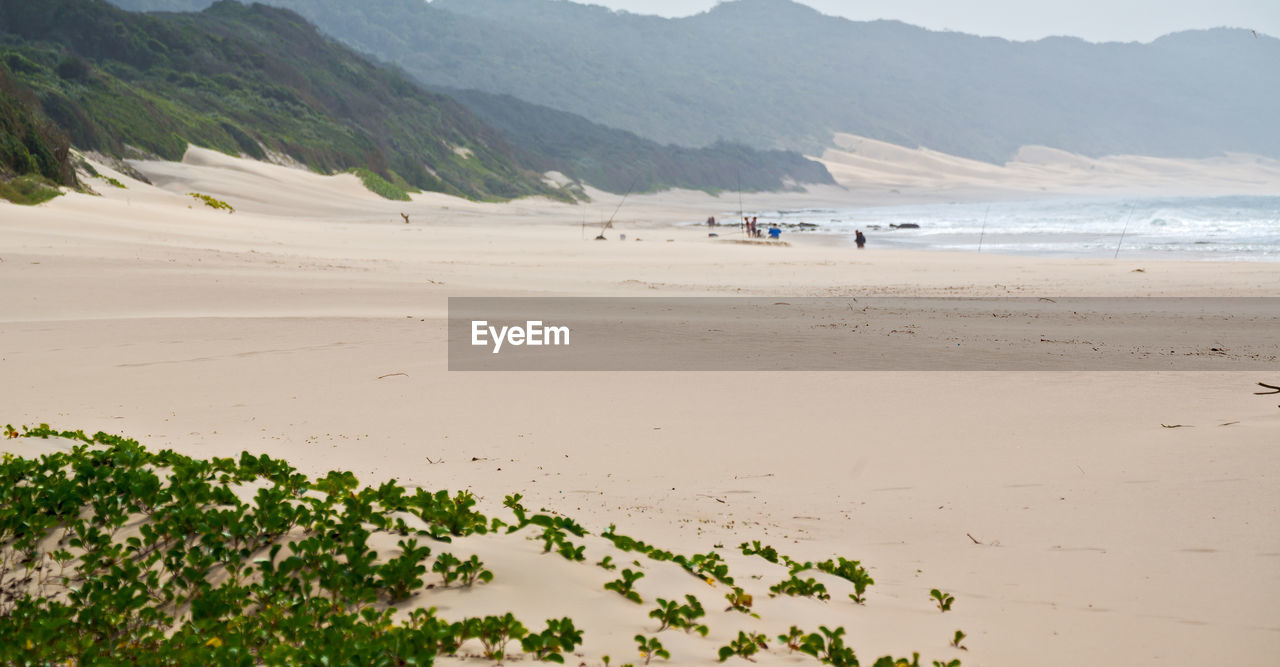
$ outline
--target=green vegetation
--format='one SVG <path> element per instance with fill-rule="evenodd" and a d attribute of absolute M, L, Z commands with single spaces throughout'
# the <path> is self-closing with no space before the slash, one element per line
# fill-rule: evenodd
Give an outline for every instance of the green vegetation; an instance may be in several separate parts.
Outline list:
<path fill-rule="evenodd" d="M 848 596 L 856 603 L 861 604 L 865 603 L 865 592 L 868 586 L 873 585 L 874 581 L 858 560 L 850 560 L 840 557 L 837 562 L 830 560 L 818 563 L 817 567 L 821 571 L 844 579 L 854 584 L 855 588 L 855 593 Z"/>
<path fill-rule="evenodd" d="M 613 590 L 632 602 L 639 604 L 643 602 L 643 598 L 634 589 L 634 585 L 639 579 L 645 577 L 644 573 L 634 571 L 628 568 L 621 571 L 619 579 L 607 582 L 603 585 L 606 590 Z"/>
<path fill-rule="evenodd" d="M 677 601 L 669 601 L 661 598 L 657 599 L 659 607 L 650 612 L 649 616 L 660 621 L 659 632 L 671 628 L 680 629 L 686 632 L 695 632 L 705 637 L 709 630 L 706 625 L 698 624 L 697 620 L 705 616 L 705 610 L 694 595 L 686 595 L 687 604 L 681 604 Z"/>
<path fill-rule="evenodd" d="M 70 156 L 70 139 L 44 117 L 32 91 L 14 81 L 5 62 L 0 61 L 0 197 L 17 204 L 32 205 L 42 203 L 61 194 L 60 185 L 74 187 L 78 185 Z"/>
<path fill-rule="evenodd" d="M 71 141 L 53 145 L 52 155 L 70 144 L 116 157 L 150 155 L 177 161 L 191 144 L 260 159 L 282 154 L 327 174 L 362 168 L 379 179 L 361 177 L 381 194 L 422 188 L 486 201 L 532 195 L 568 196 L 544 184 L 540 175 L 526 168 L 501 136 L 449 98 L 425 91 L 398 71 L 377 65 L 317 33 L 312 26 L 287 10 L 223 1 L 196 15 L 129 13 L 94 0 L 0 0 L 0 60 L 18 83 L 30 90 L 37 109 Z M 8 141 L 3 149 L 11 162 L 23 157 Z M 51 169 L 38 152 L 31 155 L 47 178 Z"/>
<path fill-rule="evenodd" d="M 651 638 L 647 638 L 642 635 L 636 635 L 634 639 L 637 643 L 639 652 L 644 661 L 644 665 L 648 665 L 655 656 L 666 660 L 670 660 L 670 654 L 656 637 Z"/>
<path fill-rule="evenodd" d="M 726 599 L 730 605 L 725 611 L 737 611 L 758 618 L 759 616 L 751 611 L 754 600 L 753 596 L 740 587 L 734 586 L 730 592 L 725 594 Z"/>
<path fill-rule="evenodd" d="M 938 589 L 931 589 L 930 596 L 934 601 L 940 611 L 945 612 L 950 611 L 955 599 L 951 594 L 943 592 Z"/>
<path fill-rule="evenodd" d="M 530 633 L 522 639 L 522 649 L 538 660 L 563 664 L 564 660 L 562 653 L 571 652 L 578 646 L 582 644 L 582 631 L 575 628 L 573 621 L 566 617 L 561 619 L 547 619 L 548 628 L 537 634 Z"/>
<path fill-rule="evenodd" d="M 756 540 L 749 544 L 744 542 L 738 547 L 744 555 L 749 556 L 756 555 L 772 563 L 779 563 L 779 553 L 771 546 L 763 546 L 760 541 Z"/>
<path fill-rule="evenodd" d="M 230 213 L 234 213 L 234 208 L 226 202 L 205 194 L 193 192 L 186 193 L 197 201 L 204 203 L 207 206 L 216 210 L 225 210 Z"/>
<path fill-rule="evenodd" d="M 735 656 L 754 662 L 752 656 L 760 651 L 768 648 L 767 638 L 763 634 L 757 633 L 748 634 L 739 630 L 738 637 L 719 650 L 719 659 L 722 663 L 729 658 Z"/>
<path fill-rule="evenodd" d="M 99 432 L 57 431 L 43 424 L 35 428 L 5 426 L 1 435 L 12 444 L 0 458 L 0 664 L 229 664 L 430 664 L 436 657 L 478 650 L 489 660 L 506 660 L 516 641 L 526 659 L 562 663 L 583 644 L 583 633 L 570 618 L 548 619 L 545 628 L 535 633 L 511 612 L 447 620 L 429 602 L 428 572 L 436 573 L 446 588 L 490 583 L 495 577 L 475 555 L 434 554 L 430 543 L 451 544 L 475 535 L 509 535 L 534 525 L 561 535 L 589 536 L 572 518 L 525 510 L 518 494 L 505 498 L 513 522 L 483 515 L 472 493 L 408 489 L 394 481 L 364 487 L 351 472 L 333 471 L 314 479 L 269 456 L 197 459 L 166 450 L 151 452 L 132 439 Z M 859 665 L 841 627 L 808 634 L 793 626 L 778 642 L 829 665 Z M 682 557 L 621 535 L 611 525 L 606 535 L 620 550 L 645 552 L 651 560 L 672 563 L 713 582 L 730 578 L 716 553 Z M 685 595 L 683 601 L 661 599 L 648 616 L 660 622 L 659 630 L 678 629 L 706 638 L 705 609 L 694 595 Z M 769 649 L 763 634 L 741 632 L 727 645 L 714 647 L 721 662 L 735 656 L 750 660 Z M 640 603 L 634 584 L 645 574 L 627 569 L 604 587 Z M 36 457 L 16 456 L 23 438 L 62 439 L 53 452 Z M 672 657 L 657 637 L 635 636 L 643 662 Z M 736 585 L 728 596 L 732 609 L 750 610 L 751 595 Z M 856 560 L 819 563 L 836 573 L 857 571 Z M 874 667 L 918 667 L 918 661 L 884 657 Z M 951 645 L 963 649 L 958 630 Z"/>
<path fill-rule="evenodd" d="M 28 174 L 8 180 L 0 179 L 0 199 L 4 199 L 16 204 L 27 205 L 36 205 L 49 201 L 62 194 L 56 184 L 41 176 Z"/>
<path fill-rule="evenodd" d="M 409 193 L 404 187 L 395 185 L 379 175 L 364 167 L 353 168 L 350 172 L 357 176 L 368 190 L 386 199 L 398 201 L 411 201 Z"/>
<path fill-rule="evenodd" d="M 824 601 L 829 600 L 831 596 L 827 591 L 825 585 L 812 578 L 801 579 L 793 575 L 769 588 L 772 595 L 782 595 L 806 597 L 812 597 Z"/>

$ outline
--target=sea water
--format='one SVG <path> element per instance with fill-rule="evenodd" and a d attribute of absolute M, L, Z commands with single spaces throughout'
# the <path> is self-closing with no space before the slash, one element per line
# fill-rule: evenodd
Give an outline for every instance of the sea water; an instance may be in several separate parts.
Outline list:
<path fill-rule="evenodd" d="M 1121 257 L 1160 257 L 1182 259 L 1280 261 L 1280 196 L 1223 196 L 1207 198 L 1137 198 L 1016 201 L 888 206 L 853 209 L 816 209 L 758 212 L 762 228 L 766 220 L 793 224 L 805 222 L 819 225 L 815 231 L 846 235 L 850 244 L 855 230 L 860 228 L 868 238 L 868 246 L 1081 257 L 1113 257 L 1118 249 Z M 918 224 L 920 229 L 892 229 L 890 225 Z"/>

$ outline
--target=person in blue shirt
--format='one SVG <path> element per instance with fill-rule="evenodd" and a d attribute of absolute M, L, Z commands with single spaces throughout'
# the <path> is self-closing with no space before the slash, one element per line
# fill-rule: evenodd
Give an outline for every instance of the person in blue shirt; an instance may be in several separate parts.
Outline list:
<path fill-rule="evenodd" d="M 780 237 L 782 231 L 775 223 L 769 227 L 768 232 L 769 238 L 773 240 L 778 240 Z"/>

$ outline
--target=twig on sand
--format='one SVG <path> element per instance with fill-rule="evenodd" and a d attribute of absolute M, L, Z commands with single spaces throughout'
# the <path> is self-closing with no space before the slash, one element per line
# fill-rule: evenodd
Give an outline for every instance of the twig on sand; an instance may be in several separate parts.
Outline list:
<path fill-rule="evenodd" d="M 1040 297 L 1039 301 L 1046 301 L 1052 303 L 1057 303 L 1056 300 L 1050 298 L 1044 297 Z"/>
<path fill-rule="evenodd" d="M 1224 423 L 1218 425 L 1221 426 L 1227 426 L 1234 425 L 1240 423 L 1239 421 L 1231 421 Z"/>
<path fill-rule="evenodd" d="M 1280 394 L 1280 386 L 1276 386 L 1263 383 L 1259 381 L 1258 385 L 1272 391 L 1259 392 L 1255 392 L 1255 395 L 1263 395 Z"/>
<path fill-rule="evenodd" d="M 1162 424 L 1161 425 L 1163 428 L 1170 429 L 1188 427 L 1193 427 L 1193 425 L 1173 424 Z"/>
<path fill-rule="evenodd" d="M 698 494 L 699 496 L 709 498 L 714 500 L 723 504 L 727 504 L 725 500 L 721 498 L 706 494 Z"/>
<path fill-rule="evenodd" d="M 970 533 L 966 533 L 966 537 L 967 536 L 972 540 L 974 544 L 978 545 L 982 545 L 982 542 L 973 537 Z"/>
<path fill-rule="evenodd" d="M 442 458 L 440 461 L 434 461 L 429 457 L 424 457 L 429 464 L 434 465 L 444 462 Z"/>
<path fill-rule="evenodd" d="M 394 372 L 377 377 L 376 379 L 382 379 L 395 376 L 400 376 L 409 377 L 408 373 L 400 372 Z"/>

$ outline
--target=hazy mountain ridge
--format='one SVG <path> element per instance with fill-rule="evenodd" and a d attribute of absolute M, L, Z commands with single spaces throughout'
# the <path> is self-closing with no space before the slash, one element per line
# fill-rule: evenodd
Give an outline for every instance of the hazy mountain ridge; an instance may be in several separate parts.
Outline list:
<path fill-rule="evenodd" d="M 513 95 L 660 141 L 697 146 L 723 139 L 817 152 L 839 131 L 996 162 L 1007 160 L 1023 145 L 1047 145 L 1087 155 L 1126 154 L 1201 157 L 1233 150 L 1280 157 L 1280 130 L 1271 119 L 1280 114 L 1280 39 L 1223 29 L 1177 33 L 1149 43 L 1090 43 L 1068 37 L 1022 42 L 922 29 L 893 21 L 857 22 L 827 16 L 787 0 L 736 0 L 689 18 L 663 19 L 550 0 L 385 0 L 352 5 L 334 0 L 268 0 L 295 9 L 337 37 L 398 64 L 427 83 Z M 115 0 L 129 6 L 157 5 L 163 0 Z"/>
<path fill-rule="evenodd" d="M 759 151 L 741 144 L 721 142 L 700 149 L 658 144 L 629 132 L 600 125 L 573 114 L 525 102 L 513 97 L 471 90 L 463 91 L 445 91 L 512 140 L 526 153 L 525 161 L 541 171 L 557 171 L 610 192 L 653 191 L 671 188 L 701 189 L 712 192 L 738 190 L 781 190 L 800 184 L 832 184 L 836 183 L 824 165 L 790 151 Z"/>
<path fill-rule="evenodd" d="M 623 131 L 596 125 L 579 116 L 495 95 L 477 94 L 468 96 L 466 106 L 499 131 L 524 166 L 531 166 L 539 172 L 554 170 L 607 191 L 624 192 L 633 188 L 642 192 L 674 187 L 712 191 L 740 188 L 747 190 L 779 190 L 803 183 L 834 183 L 833 179 L 822 165 L 793 152 L 762 152 L 740 145 L 721 145 L 697 150 L 663 145 Z M 341 13 L 342 22 L 358 32 L 363 10 L 343 3 L 332 3 L 332 11 Z M 150 3 L 139 3 L 140 8 L 153 9 L 161 5 L 190 10 L 207 2 Z M 461 19 L 447 13 L 439 15 L 444 22 L 455 22 Z M 414 0 L 399 3 L 407 12 L 415 9 Z M 360 48 L 362 42 L 353 39 L 353 47 Z"/>

